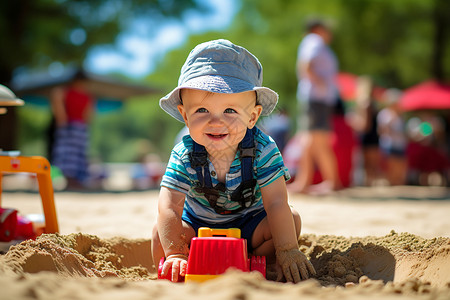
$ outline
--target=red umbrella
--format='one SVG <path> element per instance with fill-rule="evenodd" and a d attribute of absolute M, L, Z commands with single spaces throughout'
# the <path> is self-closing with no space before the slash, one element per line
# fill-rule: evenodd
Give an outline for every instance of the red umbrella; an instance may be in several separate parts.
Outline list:
<path fill-rule="evenodd" d="M 400 100 L 400 106 L 403 110 L 408 111 L 424 109 L 450 109 L 450 85 L 445 85 L 433 80 L 429 80 L 405 90 Z"/>

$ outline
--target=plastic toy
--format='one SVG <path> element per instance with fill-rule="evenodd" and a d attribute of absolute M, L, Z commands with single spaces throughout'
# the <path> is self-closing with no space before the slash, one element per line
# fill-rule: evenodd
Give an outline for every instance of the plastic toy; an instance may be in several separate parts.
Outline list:
<path fill-rule="evenodd" d="M 228 268 L 234 268 L 239 269 L 245 272 L 254 271 L 259 271 L 265 278 L 266 274 L 266 260 L 265 256 L 253 256 L 249 258 L 247 252 L 247 241 L 240 237 L 240 229 L 235 228 L 225 229 L 214 229 L 203 227 L 198 230 L 198 237 L 192 237 L 185 278 L 180 276 L 178 282 L 187 281 L 201 282 L 221 276 Z M 163 278 L 161 275 L 164 259 L 163 257 L 159 262 L 158 273 L 158 279 L 166 279 L 171 280 L 171 274 L 170 270 Z"/>
<path fill-rule="evenodd" d="M 3 174 L 16 173 L 33 173 L 37 178 L 45 220 L 45 226 L 42 231 L 45 233 L 54 233 L 59 232 L 59 228 L 57 218 L 54 200 L 54 193 L 51 176 L 51 169 L 50 164 L 46 158 L 39 156 L 21 156 L 19 151 L 2 151 L 0 148 L 0 209 L 2 204 L 1 200 L 2 188 L 2 178 Z M 21 239 L 34 238 L 36 234 L 41 234 L 42 232 L 35 233 L 29 232 L 33 225 L 31 221 L 17 216 L 17 210 L 14 214 L 2 209 L 0 212 L 0 242 L 9 241 L 17 238 Z M 20 106 L 24 104 L 24 101 L 18 98 L 10 89 L 5 86 L 0 84 L 0 108 L 12 106 Z M 0 110 L 0 114 L 6 112 L 5 110 Z M 8 216 L 8 222 L 5 221 Z"/>

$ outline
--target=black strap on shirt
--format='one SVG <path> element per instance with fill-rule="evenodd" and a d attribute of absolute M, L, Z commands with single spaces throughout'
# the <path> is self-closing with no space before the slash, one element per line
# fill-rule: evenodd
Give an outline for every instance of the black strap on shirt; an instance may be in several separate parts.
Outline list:
<path fill-rule="evenodd" d="M 198 193 L 202 193 L 208 201 L 211 207 L 219 214 L 226 214 L 234 212 L 237 212 L 254 204 L 255 200 L 255 193 L 256 179 L 254 178 L 253 163 L 256 151 L 254 140 L 253 130 L 247 129 L 246 135 L 239 145 L 241 166 L 241 175 L 242 181 L 238 188 L 231 194 L 231 200 L 239 203 L 240 208 L 230 211 L 223 208 L 217 205 L 217 200 L 220 196 L 220 192 L 225 192 L 226 188 L 224 184 L 220 183 L 213 187 L 207 159 L 207 152 L 204 146 L 198 144 L 194 141 L 193 153 L 191 152 L 190 157 L 191 167 L 195 169 L 199 183 L 200 184 L 194 188 Z"/>

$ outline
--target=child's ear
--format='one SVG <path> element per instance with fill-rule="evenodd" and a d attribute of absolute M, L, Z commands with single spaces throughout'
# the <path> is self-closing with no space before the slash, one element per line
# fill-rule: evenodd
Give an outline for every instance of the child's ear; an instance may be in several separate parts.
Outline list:
<path fill-rule="evenodd" d="M 185 110 L 183 105 L 181 104 L 180 103 L 177 107 L 180 113 L 183 118 L 186 125 L 187 126 L 188 126 L 188 122 L 187 117 L 186 110 Z"/>
<path fill-rule="evenodd" d="M 260 116 L 262 111 L 262 106 L 260 105 L 255 105 L 255 106 L 252 110 L 251 115 L 250 113 L 250 118 L 248 126 L 249 129 L 251 129 L 254 127 Z"/>

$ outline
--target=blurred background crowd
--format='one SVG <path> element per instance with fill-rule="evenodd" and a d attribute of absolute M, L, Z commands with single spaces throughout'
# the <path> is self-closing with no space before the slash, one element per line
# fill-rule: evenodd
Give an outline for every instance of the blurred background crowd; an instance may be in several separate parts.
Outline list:
<path fill-rule="evenodd" d="M 0 148 L 4 151 L 19 150 L 24 155 L 39 155 L 47 157 L 54 167 L 52 176 L 56 189 L 116 190 L 145 189 L 157 187 L 177 135 L 183 134 L 183 124 L 174 122 L 159 108 L 158 100 L 175 86 L 179 71 L 189 50 L 199 43 L 210 39 L 225 38 L 247 48 L 258 57 L 264 68 L 264 84 L 279 93 L 280 101 L 274 114 L 259 121 L 259 127 L 273 136 L 283 154 L 285 162 L 294 178 L 299 172 L 298 162 L 302 155 L 302 135 L 297 129 L 297 118 L 302 113 L 296 98 L 297 90 L 296 65 L 298 47 L 305 34 L 305 23 L 312 18 L 319 18 L 328 24 L 334 35 L 330 45 L 339 61 L 336 83 L 340 97 L 334 109 L 330 142 L 335 155 L 341 187 L 388 185 L 450 185 L 450 21 L 448 17 L 450 2 L 445 0 L 320 0 L 285 0 L 281 1 L 259 0 L 150 0 L 146 1 L 106 0 L 93 1 L 73 0 L 19 0 L 0 2 L 0 30 L 3 40 L 0 50 L 0 83 L 8 87 L 26 103 L 23 107 L 10 107 L 0 117 Z M 26 183 L 4 177 L 3 189 L 22 189 Z M 76 133 L 77 137 L 61 142 L 62 129 Z M 73 154 L 75 141 L 86 153 Z M 318 184 L 322 179 L 320 172 L 316 172 L 313 181 Z M 67 105 L 74 95 L 83 100 Z M 61 143 L 69 143 L 71 148 L 64 148 Z M 69 158 L 70 162 L 57 162 Z"/>

